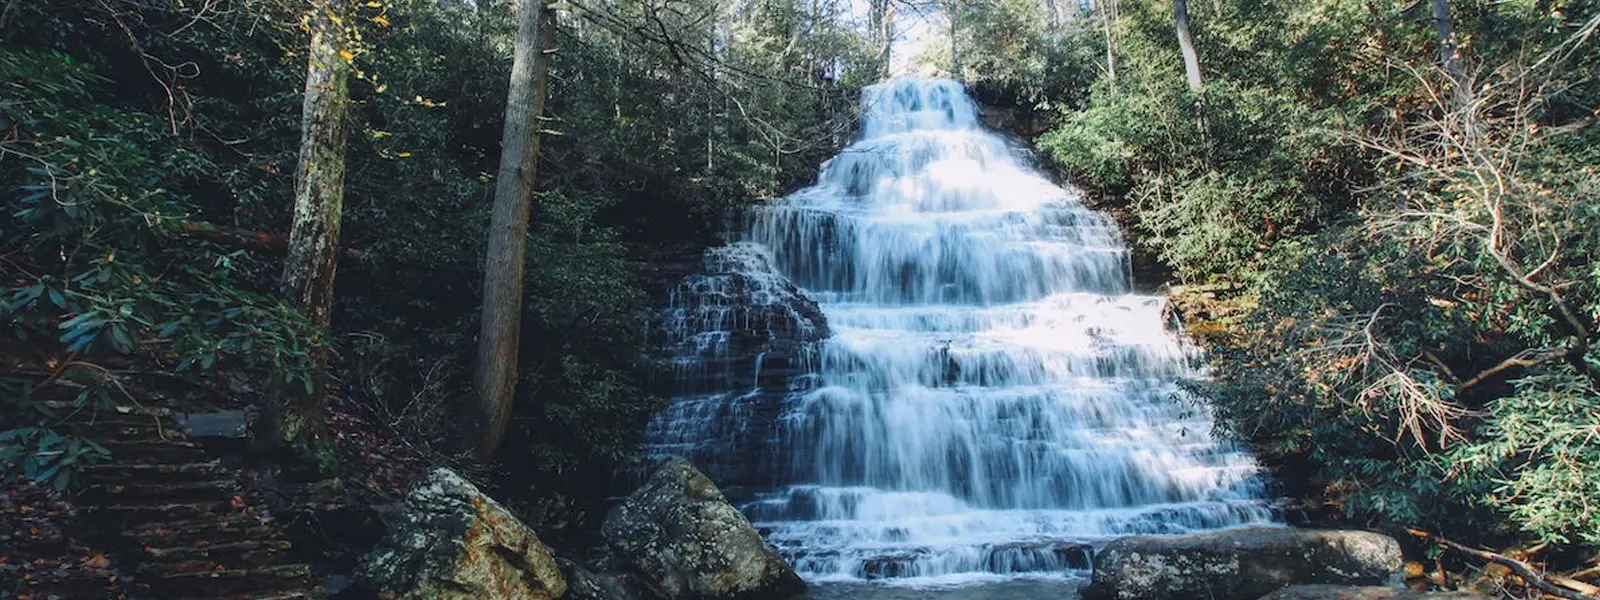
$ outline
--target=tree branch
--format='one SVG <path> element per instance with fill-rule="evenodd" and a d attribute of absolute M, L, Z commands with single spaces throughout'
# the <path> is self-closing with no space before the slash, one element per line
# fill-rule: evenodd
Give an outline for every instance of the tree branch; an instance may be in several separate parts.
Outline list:
<path fill-rule="evenodd" d="M 280 255 L 287 253 L 288 241 L 285 235 L 253 231 L 200 221 L 167 221 L 169 230 L 180 235 L 259 253 Z M 348 260 L 360 261 L 367 257 L 361 250 L 347 248 L 342 250 L 342 257 Z"/>
<path fill-rule="evenodd" d="M 1547 594 L 1571 600 L 1600 600 L 1600 596 L 1593 595 L 1598 591 L 1595 587 L 1566 577 L 1541 575 L 1528 563 L 1504 555 L 1472 548 L 1426 532 L 1414 529 L 1407 529 L 1409 533 L 1443 547 L 1463 553 L 1485 561 L 1505 566 L 1531 586 Z"/>
<path fill-rule="evenodd" d="M 1525 368 L 1539 365 L 1552 359 L 1565 357 L 1572 349 L 1564 350 L 1523 351 L 1479 373 L 1457 386 L 1455 391 L 1458 394 L 1506 371 L 1515 368 Z"/>

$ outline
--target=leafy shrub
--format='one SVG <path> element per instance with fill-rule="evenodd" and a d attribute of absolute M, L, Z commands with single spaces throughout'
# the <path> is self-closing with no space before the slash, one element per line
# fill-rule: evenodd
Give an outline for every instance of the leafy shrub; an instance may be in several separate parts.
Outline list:
<path fill-rule="evenodd" d="M 105 372 L 97 363 L 118 362 L 169 370 L 182 377 L 267 389 L 307 387 L 316 368 L 310 356 L 320 337 L 290 309 L 249 289 L 259 264 L 237 251 L 183 239 L 184 225 L 200 211 L 190 193 L 193 173 L 209 171 L 213 166 L 202 154 L 163 133 L 163 123 L 144 113 L 95 101 L 108 80 L 92 66 L 60 52 L 0 51 L 0 73 L 7 89 L 0 116 L 18 135 L 0 144 L 0 179 L 14 183 L 3 190 L 7 217 L 0 226 L 0 251 L 9 265 L 0 317 L 9 337 L 47 355 L 58 355 L 53 372 L 24 369 L 19 381 L 30 389 L 75 368 Z M 8 407 L 8 437 L 34 449 L 3 461 L 41 478 L 59 474 L 58 484 L 70 479 L 60 468 L 105 452 L 47 427 L 55 422 L 40 404 L 25 399 Z M 46 469 L 39 457 L 54 457 Z"/>
<path fill-rule="evenodd" d="M 1432 22 L 1416 10 L 1392 12 L 1385 5 L 1320 2 L 1219 2 L 1193 15 L 1206 86 L 1198 93 L 1186 92 L 1168 15 L 1143 4 L 1129 6 L 1117 23 L 1118 81 L 1098 80 L 1087 109 L 1066 113 L 1040 144 L 1066 172 L 1125 205 L 1138 239 L 1189 281 L 1221 280 L 1239 289 L 1224 323 L 1207 323 L 1217 378 L 1207 386 L 1222 424 L 1339 510 L 1337 517 L 1393 527 L 1422 527 L 1485 544 L 1527 539 L 1595 547 L 1600 528 L 1586 504 L 1600 478 L 1594 407 L 1600 395 L 1600 354 L 1592 344 L 1600 318 L 1596 192 L 1600 135 L 1583 94 L 1600 88 L 1592 39 L 1581 35 L 1596 17 L 1592 3 L 1451 4 L 1464 51 L 1475 64 L 1471 104 L 1449 90 L 1454 83 L 1437 67 Z"/>

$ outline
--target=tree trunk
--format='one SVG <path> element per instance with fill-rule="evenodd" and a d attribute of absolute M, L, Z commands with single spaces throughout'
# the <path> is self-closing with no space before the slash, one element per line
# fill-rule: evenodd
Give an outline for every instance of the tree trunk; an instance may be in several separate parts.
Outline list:
<path fill-rule="evenodd" d="M 1117 80 L 1112 28 L 1115 12 L 1113 8 L 1109 6 L 1115 0 L 1096 0 L 1101 12 L 1101 18 L 1103 25 L 1106 49 L 1107 73 L 1110 93 L 1115 97 Z"/>
<path fill-rule="evenodd" d="M 882 27 L 880 45 L 880 62 L 882 66 L 882 78 L 889 78 L 892 74 L 892 46 L 896 38 L 895 17 L 894 5 L 888 0 L 884 0 L 885 7 L 884 12 L 884 19 Z"/>
<path fill-rule="evenodd" d="M 503 133 L 502 151 L 487 243 L 479 342 L 475 378 L 479 435 L 476 451 L 480 458 L 489 459 L 503 442 L 511 415 L 517 381 L 526 234 L 537 171 L 540 139 L 538 131 L 547 93 L 546 86 L 555 32 L 555 15 L 545 0 L 521 0 L 518 7 L 518 26 Z"/>
<path fill-rule="evenodd" d="M 341 222 L 349 100 L 348 81 L 349 65 L 340 54 L 340 34 L 332 19 L 339 18 L 342 0 L 320 0 L 314 3 L 310 20 L 311 36 L 302 112 L 302 136 L 296 176 L 295 199 L 287 256 L 280 285 L 282 294 L 318 326 L 329 325 Z"/>
<path fill-rule="evenodd" d="M 1203 84 L 1197 53 L 1194 44 L 1190 29 L 1190 23 L 1187 5 L 1187 0 L 1174 0 L 1175 19 L 1178 39 L 1183 56 L 1188 86 L 1193 91 L 1199 91 Z"/>
<path fill-rule="evenodd" d="M 1469 90 L 1464 67 L 1457 53 L 1453 21 L 1447 0 L 1431 0 L 1432 11 L 1436 26 L 1438 36 L 1441 64 L 1454 84 L 1458 98 L 1465 98 Z"/>
<path fill-rule="evenodd" d="M 874 46 L 877 56 L 878 78 L 888 78 L 891 71 L 891 50 L 895 31 L 893 21 L 894 11 L 893 0 L 871 0 L 869 11 L 869 40 Z"/>
<path fill-rule="evenodd" d="M 341 54 L 343 37 L 340 24 L 347 13 L 344 0 L 318 0 L 313 2 L 309 19 L 311 33 L 302 112 L 302 135 L 296 178 L 292 223 L 280 286 L 281 294 L 321 330 L 329 326 L 335 275 L 338 264 L 349 106 L 348 74 L 351 68 Z M 321 376 L 314 376 L 310 392 L 303 395 L 297 390 L 281 395 L 273 422 L 275 440 L 312 453 L 317 461 L 324 462 L 326 401 Z M 326 351 L 318 350 L 318 364 L 325 360 Z"/>
<path fill-rule="evenodd" d="M 957 41 L 958 6 L 955 0 L 948 0 L 949 24 L 949 29 L 951 60 L 951 77 L 957 81 L 961 81 L 961 73 Z"/>

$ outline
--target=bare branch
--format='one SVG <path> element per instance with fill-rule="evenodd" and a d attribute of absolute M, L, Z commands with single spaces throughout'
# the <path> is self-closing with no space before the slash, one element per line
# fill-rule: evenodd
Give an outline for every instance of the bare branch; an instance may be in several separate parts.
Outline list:
<path fill-rule="evenodd" d="M 1409 533 L 1443 547 L 1489 562 L 1505 566 L 1531 586 L 1547 594 L 1571 600 L 1600 600 L 1600 596 L 1595 595 L 1596 587 L 1568 578 L 1543 574 L 1527 563 L 1501 554 L 1473 548 L 1461 544 L 1417 529 L 1407 529 Z M 1581 586 L 1582 591 L 1573 588 Z"/>

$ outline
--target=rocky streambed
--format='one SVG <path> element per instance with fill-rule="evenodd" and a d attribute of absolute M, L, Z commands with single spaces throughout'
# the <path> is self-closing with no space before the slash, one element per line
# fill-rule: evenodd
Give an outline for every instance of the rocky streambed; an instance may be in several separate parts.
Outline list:
<path fill-rule="evenodd" d="M 677 457 L 660 466 L 648 480 L 609 514 L 604 524 L 605 556 L 582 564 L 559 557 L 509 511 L 449 469 L 436 469 L 409 495 L 403 512 L 360 570 L 360 583 L 338 597 L 446 600 L 551 600 L 562 597 L 577 600 L 978 600 L 1349 600 L 1466 599 L 1467 594 L 1428 594 L 1400 588 L 1402 557 L 1397 540 L 1373 532 L 1256 527 L 1180 536 L 1130 536 L 1096 546 L 1092 574 L 1087 580 L 1068 576 L 1023 578 L 945 587 L 909 587 L 863 583 L 804 582 L 711 480 L 688 461 Z"/>

